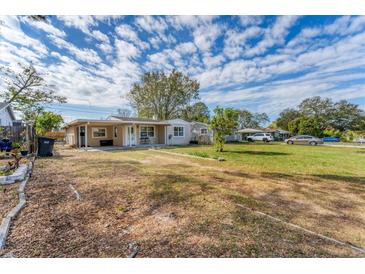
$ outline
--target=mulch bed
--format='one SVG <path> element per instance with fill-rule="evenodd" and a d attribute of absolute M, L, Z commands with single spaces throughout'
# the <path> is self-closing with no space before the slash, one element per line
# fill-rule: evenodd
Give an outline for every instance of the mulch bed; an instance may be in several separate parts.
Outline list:
<path fill-rule="evenodd" d="M 15 184 L 5 185 L 0 185 L 0 224 L 2 220 L 5 217 L 11 209 L 17 205 L 18 201 L 18 192 L 17 192 L 19 185 L 19 183 L 13 183 Z"/>

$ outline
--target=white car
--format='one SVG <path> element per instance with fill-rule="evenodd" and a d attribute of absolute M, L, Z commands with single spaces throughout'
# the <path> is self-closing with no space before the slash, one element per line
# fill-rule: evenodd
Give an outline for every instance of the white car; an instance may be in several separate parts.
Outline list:
<path fill-rule="evenodd" d="M 256 141 L 261 141 L 268 142 L 273 141 L 273 138 L 271 134 L 267 133 L 255 133 L 255 134 L 248 136 L 247 135 L 247 140 L 251 142 Z"/>

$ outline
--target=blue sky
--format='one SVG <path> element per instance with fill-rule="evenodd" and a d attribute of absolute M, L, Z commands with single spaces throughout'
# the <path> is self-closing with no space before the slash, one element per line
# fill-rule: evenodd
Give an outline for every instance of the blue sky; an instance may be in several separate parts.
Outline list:
<path fill-rule="evenodd" d="M 50 109 L 62 114 L 67 122 L 76 118 L 103 118 L 121 108 L 129 108 L 125 95 L 144 72 L 155 70 L 169 71 L 177 69 L 200 81 L 200 98 L 212 109 L 217 105 L 228 107 L 245 108 L 252 111 L 265 112 L 273 119 L 286 107 L 294 107 L 305 98 L 318 95 L 331 98 L 335 101 L 346 99 L 365 108 L 365 16 L 199 16 L 51 16 L 48 23 L 32 21 L 26 17 L 2 16 L 0 28 L 0 64 L 14 66 L 18 63 L 33 63 L 39 71 L 43 72 L 48 83 L 54 85 L 57 92 L 68 98 L 68 103 L 63 105 L 52 105 Z"/>

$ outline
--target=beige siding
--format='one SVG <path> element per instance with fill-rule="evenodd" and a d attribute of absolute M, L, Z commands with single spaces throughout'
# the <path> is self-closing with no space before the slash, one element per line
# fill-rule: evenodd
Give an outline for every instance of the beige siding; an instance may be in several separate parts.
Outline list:
<path fill-rule="evenodd" d="M 117 136 L 115 138 L 114 131 L 114 126 L 113 129 L 113 145 L 116 146 L 121 146 L 123 145 L 124 135 L 124 131 L 122 126 L 115 126 L 116 130 L 117 130 L 116 133 Z"/>
<path fill-rule="evenodd" d="M 113 140 L 113 126 L 92 126 L 88 125 L 87 128 L 87 138 L 88 138 L 87 142 L 88 146 L 93 147 L 100 146 L 100 140 Z M 92 128 L 106 128 L 107 134 L 107 136 L 106 137 L 98 138 L 93 138 L 92 135 Z"/>
<path fill-rule="evenodd" d="M 70 145 L 75 145 L 76 143 L 76 132 L 75 127 L 70 127 L 66 129 L 66 143 Z"/>

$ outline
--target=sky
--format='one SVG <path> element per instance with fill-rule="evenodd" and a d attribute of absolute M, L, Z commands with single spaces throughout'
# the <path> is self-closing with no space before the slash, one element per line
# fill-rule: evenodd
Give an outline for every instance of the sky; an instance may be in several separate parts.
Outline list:
<path fill-rule="evenodd" d="M 265 112 L 274 120 L 283 109 L 297 106 L 303 99 L 313 96 L 329 97 L 334 101 L 345 99 L 365 109 L 365 16 L 48 16 L 48 23 L 31 20 L 27 17 L 0 16 L 0 64 L 16 68 L 17 63 L 27 64 L 32 63 L 44 76 L 48 84 L 53 85 L 57 93 L 67 97 L 68 104 L 53 104 L 47 108 L 63 115 L 66 122 L 79 118 L 100 119 L 117 112 L 117 108 L 130 108 L 125 96 L 132 84 L 139 81 L 142 74 L 149 71 L 163 71 L 167 73 L 173 69 L 179 70 L 200 82 L 200 98 L 211 110 L 216 106 L 244 108 L 254 112 Z M 4 87 L 4 83 L 0 83 L 0 90 Z"/>

